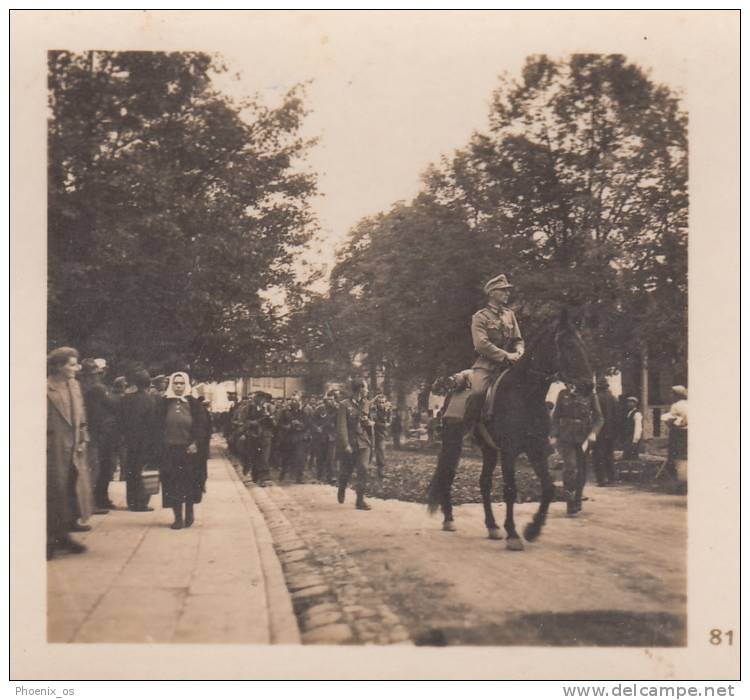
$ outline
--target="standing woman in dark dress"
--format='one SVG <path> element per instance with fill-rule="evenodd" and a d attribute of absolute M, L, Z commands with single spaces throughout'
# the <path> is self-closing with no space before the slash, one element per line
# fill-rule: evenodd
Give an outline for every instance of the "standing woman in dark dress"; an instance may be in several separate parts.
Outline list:
<path fill-rule="evenodd" d="M 158 419 L 161 447 L 160 476 L 163 494 L 163 507 L 172 507 L 174 514 L 173 530 L 189 527 L 194 523 L 194 504 L 201 502 L 207 476 L 207 463 L 210 434 L 210 419 L 203 403 L 189 394 L 189 376 L 182 371 L 171 375 L 166 392 L 161 401 Z"/>

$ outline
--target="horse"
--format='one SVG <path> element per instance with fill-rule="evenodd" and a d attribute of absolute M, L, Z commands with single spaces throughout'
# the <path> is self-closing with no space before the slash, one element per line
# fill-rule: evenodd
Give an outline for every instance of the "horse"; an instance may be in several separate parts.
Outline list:
<path fill-rule="evenodd" d="M 521 453 L 525 453 L 541 483 L 542 493 L 539 508 L 523 534 L 529 543 L 540 536 L 554 492 L 554 485 L 548 467 L 550 417 L 546 404 L 546 397 L 552 382 L 557 380 L 572 384 L 582 385 L 592 380 L 592 372 L 581 336 L 565 307 L 555 322 L 542 330 L 523 355 L 502 377 L 494 395 L 491 418 L 483 430 L 476 431 L 483 458 L 480 487 L 489 539 L 502 539 L 493 513 L 491 495 L 493 476 L 499 456 L 503 478 L 503 497 L 506 507 L 504 526 L 507 538 L 506 545 L 509 550 L 524 550 L 524 544 L 516 530 L 513 513 L 517 494 L 515 474 L 516 460 Z M 443 442 L 438 462 L 428 493 L 428 506 L 431 513 L 442 508 L 445 530 L 455 530 L 452 524 L 451 488 L 459 462 L 465 429 L 464 421 L 457 420 L 444 423 Z"/>

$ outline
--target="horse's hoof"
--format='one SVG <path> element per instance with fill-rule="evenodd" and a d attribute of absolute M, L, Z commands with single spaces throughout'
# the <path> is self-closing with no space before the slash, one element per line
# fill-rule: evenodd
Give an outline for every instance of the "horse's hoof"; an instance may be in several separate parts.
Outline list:
<path fill-rule="evenodd" d="M 507 539 L 506 546 L 507 549 L 513 551 L 524 551 L 524 546 L 523 542 L 520 537 L 512 537 Z"/>
<path fill-rule="evenodd" d="M 500 530 L 497 528 L 488 528 L 488 538 L 492 540 L 500 540 L 502 539 L 502 535 L 500 534 Z"/>
<path fill-rule="evenodd" d="M 443 522 L 442 526 L 442 530 L 448 532 L 455 532 L 457 529 L 453 521 L 447 521 L 447 520 Z"/>
<path fill-rule="evenodd" d="M 527 541 L 532 542 L 537 539 L 540 534 L 540 528 L 529 523 L 525 528 L 523 533 L 524 537 Z"/>

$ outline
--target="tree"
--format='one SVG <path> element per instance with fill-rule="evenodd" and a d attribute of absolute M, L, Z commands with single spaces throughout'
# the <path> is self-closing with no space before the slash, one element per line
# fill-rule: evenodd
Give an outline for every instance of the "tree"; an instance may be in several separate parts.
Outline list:
<path fill-rule="evenodd" d="M 663 357 L 684 357 L 686 345 L 687 160 L 686 115 L 680 110 L 678 98 L 668 88 L 654 84 L 640 68 L 628 63 L 623 56 L 576 55 L 565 61 L 553 61 L 545 56 L 528 58 L 520 80 L 505 78 L 493 96 L 489 134 L 475 134 L 467 147 L 428 173 L 427 189 L 437 201 L 461 207 L 470 226 L 496 238 L 497 248 L 517 283 L 521 314 L 533 324 L 565 295 L 586 302 L 589 340 L 598 370 L 620 365 L 625 353 L 639 354 L 644 344 Z"/>
<path fill-rule="evenodd" d="M 260 293 L 269 286 L 290 284 L 292 256 L 309 238 L 316 225 L 307 201 L 315 191 L 315 176 L 298 168 L 310 144 L 297 134 L 305 113 L 302 87 L 293 88 L 278 107 L 269 108 L 252 99 L 237 103 L 213 89 L 210 76 L 224 69 L 216 58 L 200 53 L 100 52 L 75 53 L 59 51 L 49 53 L 49 147 L 48 200 L 49 285 L 48 332 L 50 345 L 64 343 L 118 360 L 139 360 L 157 369 L 188 364 L 201 375 L 223 376 L 260 361 L 274 348 L 275 319 L 266 312 Z"/>
<path fill-rule="evenodd" d="M 583 327 L 597 372 L 621 367 L 629 358 L 645 355 L 682 360 L 686 350 L 687 158 L 686 119 L 676 95 L 620 56 L 577 55 L 557 62 L 542 56 L 529 58 L 518 81 L 505 77 L 493 96 L 488 134 L 475 133 L 466 147 L 426 170 L 422 191 L 411 203 L 397 203 L 389 212 L 365 219 L 355 226 L 332 274 L 327 316 L 337 319 L 341 344 L 385 366 L 402 385 L 429 382 L 437 375 L 465 368 L 474 359 L 469 336 L 470 317 L 482 302 L 481 284 L 495 273 L 507 272 L 516 286 L 515 304 L 524 334 L 532 337 L 566 301 L 584 305 Z"/>

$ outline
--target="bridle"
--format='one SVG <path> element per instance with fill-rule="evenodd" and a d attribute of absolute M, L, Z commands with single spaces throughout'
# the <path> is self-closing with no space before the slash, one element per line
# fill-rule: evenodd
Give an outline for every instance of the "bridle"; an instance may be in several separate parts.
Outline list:
<path fill-rule="evenodd" d="M 527 374 L 537 378 L 540 384 L 543 383 L 549 384 L 556 381 L 560 381 L 569 384 L 576 384 L 563 367 L 562 356 L 560 345 L 561 330 L 559 327 L 555 330 L 553 340 L 554 356 L 552 365 L 557 369 L 545 371 L 529 366 L 526 369 Z M 573 325 L 569 328 L 573 333 L 576 340 L 583 346 L 583 341 L 577 329 Z M 528 357 L 529 365 L 533 360 L 534 348 Z"/>

